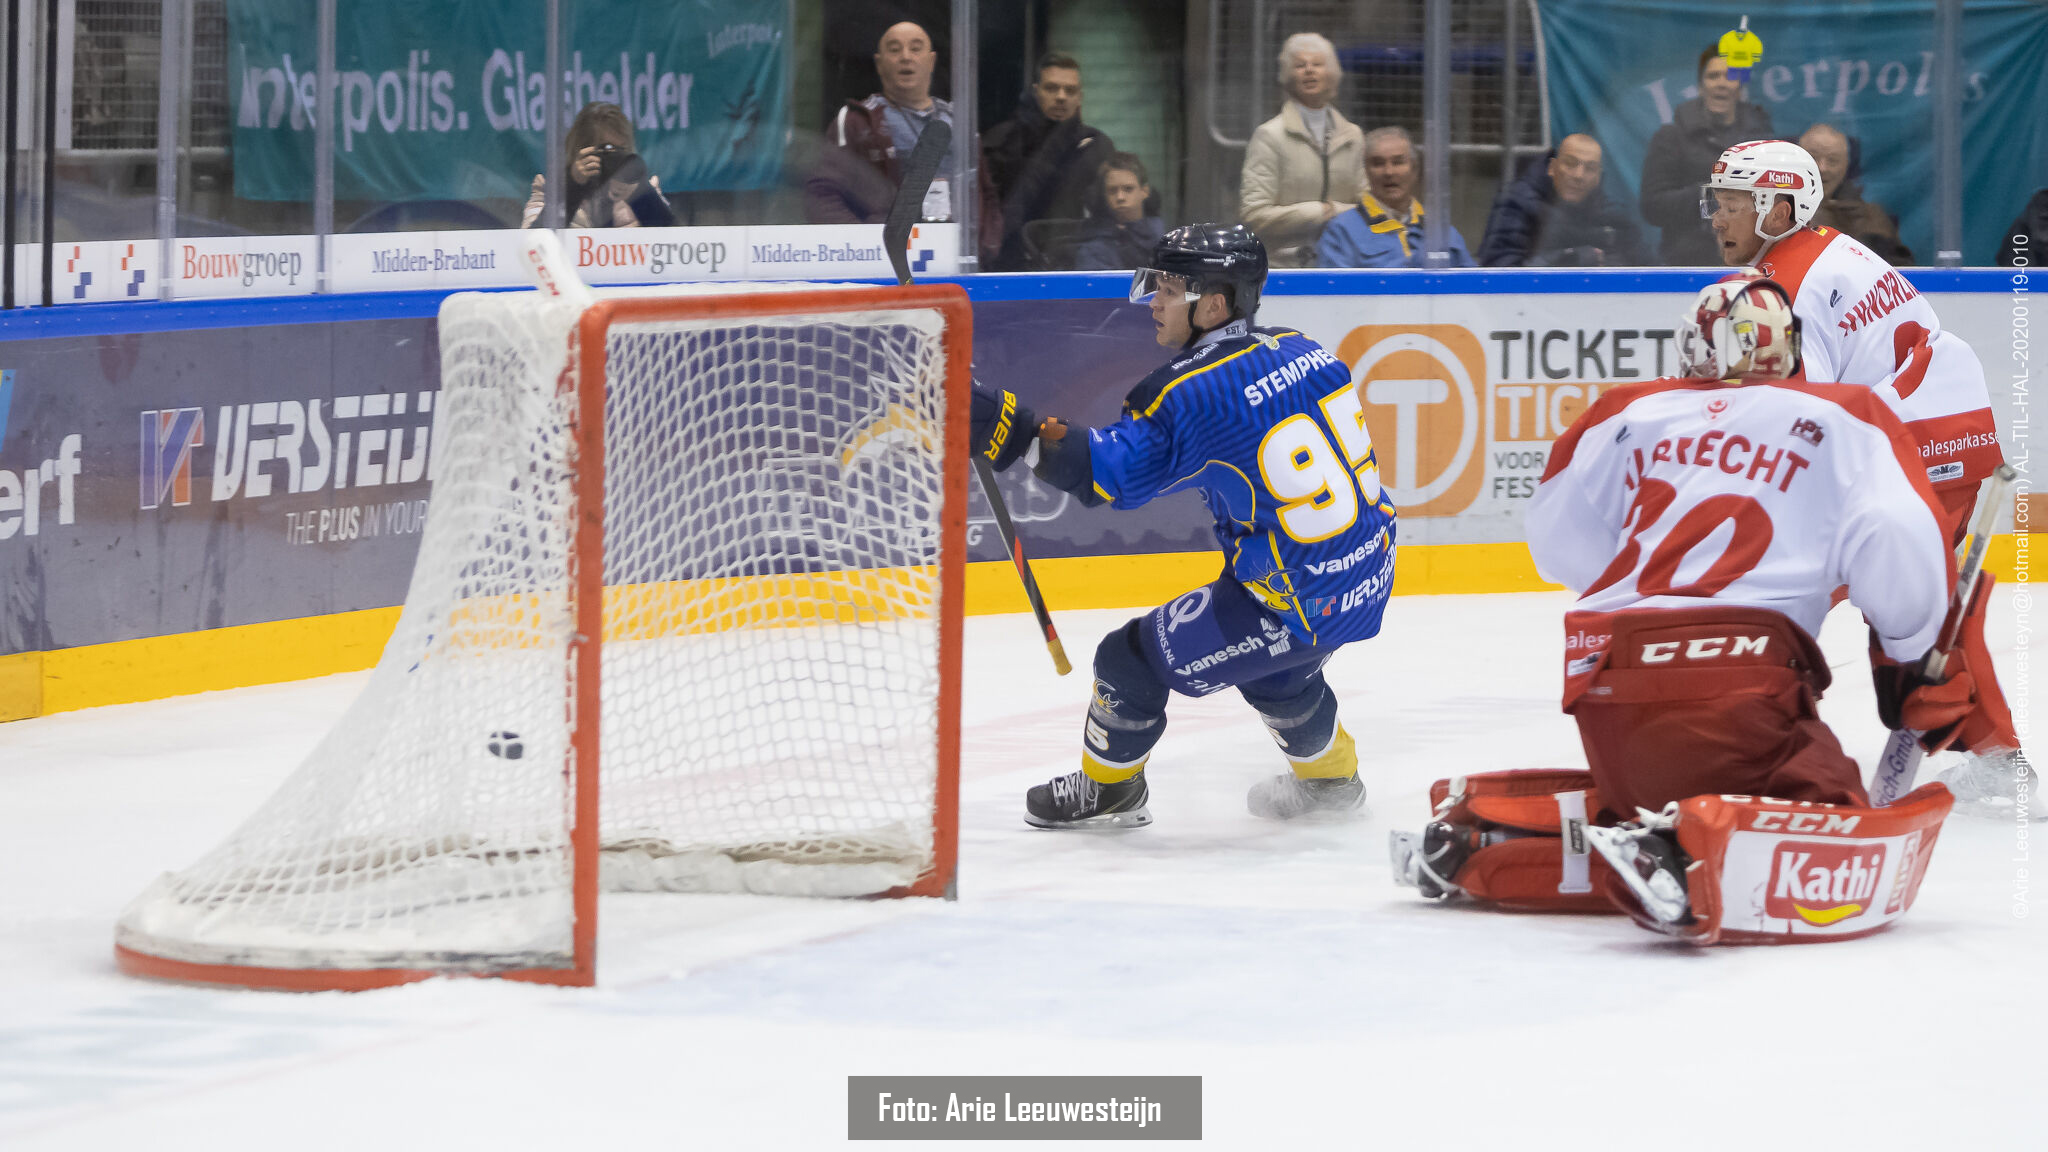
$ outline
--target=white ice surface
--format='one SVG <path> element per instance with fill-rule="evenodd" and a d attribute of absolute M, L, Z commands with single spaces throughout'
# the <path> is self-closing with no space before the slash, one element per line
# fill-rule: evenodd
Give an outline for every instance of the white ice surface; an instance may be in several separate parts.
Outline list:
<path fill-rule="evenodd" d="M 1666 943 L 1618 918 L 1511 916 L 1429 905 L 1389 882 L 1386 831 L 1421 826 L 1429 781 L 1462 771 L 1583 763 L 1572 724 L 1556 710 L 1562 594 L 1397 599 L 1382 638 L 1346 649 L 1330 669 L 1369 784 L 1368 816 L 1342 825 L 1274 827 L 1245 814 L 1245 788 L 1282 764 L 1269 738 L 1236 694 L 1175 702 L 1152 768 L 1154 826 L 1101 834 L 1034 832 L 1020 821 L 1022 790 L 1073 766 L 1095 639 L 1130 613 L 1062 612 L 1057 621 L 1084 671 L 1057 679 L 1027 617 L 969 619 L 959 901 L 861 902 L 657 895 L 606 897 L 597 990 L 567 990 L 463 979 L 353 996 L 216 992 L 132 981 L 112 967 L 110 931 L 119 909 L 158 872 L 186 864 L 225 835 L 307 751 L 365 681 L 353 675 L 0 724 L 0 1149 L 205 1149 L 824 1148 L 843 1145 L 848 1074 L 1150 1073 L 1204 1076 L 1206 1144 L 1231 1148 L 1558 1148 L 1594 1142 L 1631 1149 L 2048 1147 L 2042 980 L 2048 973 L 2048 913 L 2026 888 L 2024 845 L 2011 824 L 1952 819 L 1914 911 L 1892 931 L 1847 945 L 1705 950 Z M 1880 750 L 1857 619 L 1840 609 L 1822 636 L 1839 678 L 1822 711 L 1866 767 Z M 2013 604 L 1999 596 L 1990 629 L 2015 706 L 2024 706 Z"/>

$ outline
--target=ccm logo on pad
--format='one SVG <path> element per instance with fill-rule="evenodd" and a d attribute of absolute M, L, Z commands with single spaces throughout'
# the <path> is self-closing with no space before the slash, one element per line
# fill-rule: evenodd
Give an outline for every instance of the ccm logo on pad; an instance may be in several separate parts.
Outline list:
<path fill-rule="evenodd" d="M 1811 811 L 1777 812 L 1757 812 L 1751 828 L 1755 830 L 1814 834 L 1847 835 L 1854 832 L 1861 820 L 1861 816 L 1844 816 L 1829 812 Z"/>
<path fill-rule="evenodd" d="M 1669 663 L 1679 655 L 1681 647 L 1686 660 L 1706 660 L 1747 655 L 1764 655 L 1769 639 L 1769 635 L 1751 637 L 1737 636 L 1700 637 L 1687 641 L 1675 641 L 1647 643 L 1642 646 L 1640 657 L 1643 664 Z"/>

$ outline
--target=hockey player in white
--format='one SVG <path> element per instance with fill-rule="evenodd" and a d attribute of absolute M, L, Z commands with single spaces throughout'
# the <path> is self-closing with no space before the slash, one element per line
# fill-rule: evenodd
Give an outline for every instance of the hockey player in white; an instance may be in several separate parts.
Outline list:
<path fill-rule="evenodd" d="M 1766 140 L 1738 144 L 1723 153 L 1702 189 L 1702 212 L 1712 223 L 1725 264 L 1756 269 L 1784 287 L 1800 322 L 1804 378 L 1872 387 L 1905 425 L 1941 505 L 1945 532 L 1952 546 L 1961 542 L 1982 482 L 2002 460 L 1982 366 L 1966 342 L 1943 329 L 1931 305 L 1902 274 L 1847 234 L 1809 225 L 1823 198 L 1818 166 L 1806 150 L 1788 141 Z M 1972 755 L 1942 775 L 1961 800 L 1991 811 L 2009 812 L 2023 781 L 2030 792 L 2038 785 L 2023 758 L 2012 716 L 1991 668 L 1982 615 L 1994 580 L 1986 574 L 1961 633 L 1978 671 L 1979 708 L 1964 722 L 1957 745 Z"/>
<path fill-rule="evenodd" d="M 1436 897 L 1459 892 L 1510 908 L 1623 909 L 1648 926 L 1701 943 L 1838 939 L 1878 930 L 1909 907 L 1951 795 L 1932 783 L 1881 809 L 1869 807 L 1857 764 L 1845 754 L 1814 708 L 1831 675 L 1814 639 L 1835 588 L 1846 585 L 1892 662 L 1879 688 L 1886 723 L 1927 731 L 1927 746 L 1941 748 L 1973 705 L 1968 659 L 1954 659 L 1943 682 L 1921 683 L 1907 668 L 1933 645 L 1948 611 L 1955 580 L 1937 509 L 1914 446 L 1896 417 L 1866 388 L 1788 380 L 1798 354 L 1789 302 L 1776 284 L 1754 273 L 1704 289 L 1680 332 L 1686 375 L 1609 390 L 1557 441 L 1525 522 L 1538 570 L 1582 593 L 1567 621 L 1564 707 L 1578 723 L 1590 771 L 1493 772 L 1437 782 L 1435 820 L 1420 837 L 1396 835 L 1397 877 Z"/>

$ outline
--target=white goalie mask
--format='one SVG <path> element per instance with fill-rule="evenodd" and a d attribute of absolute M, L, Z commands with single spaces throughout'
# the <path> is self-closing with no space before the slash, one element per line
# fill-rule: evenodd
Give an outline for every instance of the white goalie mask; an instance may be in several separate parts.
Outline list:
<path fill-rule="evenodd" d="M 1722 152 L 1701 192 L 1701 217 L 1711 220 L 1717 209 L 1716 190 L 1750 192 L 1756 213 L 1755 234 L 1769 242 L 1810 223 L 1823 200 L 1823 187 L 1817 164 L 1805 148 L 1784 140 L 1762 140 L 1737 144 Z M 1773 235 L 1764 231 L 1764 220 L 1779 196 L 1789 196 L 1793 211 L 1792 227 L 1785 234 Z"/>
<path fill-rule="evenodd" d="M 1678 336 L 1678 353 L 1682 374 L 1693 379 L 1726 379 L 1743 376 L 1785 378 L 1797 370 L 1799 354 L 1799 327 L 1790 305 L 1789 295 L 1777 282 L 1754 271 L 1746 271 L 1705 287 L 1682 318 Z"/>

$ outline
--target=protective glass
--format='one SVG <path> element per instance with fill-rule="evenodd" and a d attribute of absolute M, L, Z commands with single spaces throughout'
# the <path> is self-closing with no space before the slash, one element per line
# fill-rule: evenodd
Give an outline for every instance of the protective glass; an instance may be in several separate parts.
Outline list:
<path fill-rule="evenodd" d="M 1163 288 L 1171 292 L 1177 285 L 1185 302 L 1192 303 L 1199 300 L 1202 294 L 1189 290 L 1191 286 L 1186 277 L 1161 272 L 1155 269 L 1141 268 L 1135 271 L 1129 295 L 1130 303 L 1148 303 Z"/>

